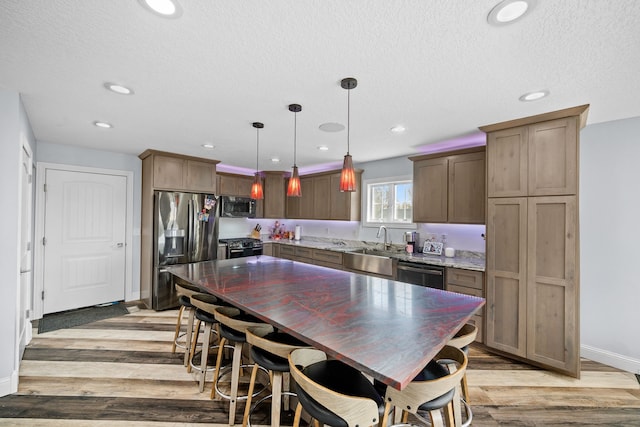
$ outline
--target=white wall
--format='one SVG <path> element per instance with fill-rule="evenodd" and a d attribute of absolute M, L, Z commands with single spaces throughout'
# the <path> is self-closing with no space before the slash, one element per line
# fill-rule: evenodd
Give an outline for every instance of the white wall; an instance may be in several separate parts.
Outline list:
<path fill-rule="evenodd" d="M 19 249 L 20 233 L 18 217 L 20 202 L 19 187 L 21 142 L 20 137 L 21 130 L 28 137 L 32 135 L 18 94 L 0 89 L 0 147 L 2 147 L 2 155 L 0 159 L 0 182 L 3 199 L 3 207 L 0 216 L 4 236 L 0 240 L 0 270 L 3 274 L 3 279 L 0 284 L 0 342 L 0 397 L 17 391 L 18 379 L 18 365 L 15 357 L 18 352 L 17 331 L 18 327 L 17 318 L 17 298 L 20 280 L 19 273 Z"/>
<path fill-rule="evenodd" d="M 133 278 L 132 293 L 138 296 L 140 289 L 140 237 L 141 215 L 141 178 L 142 162 L 137 156 L 105 151 L 89 149 L 67 145 L 38 142 L 36 160 L 38 162 L 42 162 L 125 171 L 133 171 L 133 232 L 132 251 L 133 261 L 132 272 Z"/>
<path fill-rule="evenodd" d="M 580 214 L 581 334 L 582 356 L 640 374 L 640 284 L 637 271 L 640 239 L 640 202 L 638 186 L 640 182 L 640 117 L 592 125 L 582 130 L 580 137 Z"/>

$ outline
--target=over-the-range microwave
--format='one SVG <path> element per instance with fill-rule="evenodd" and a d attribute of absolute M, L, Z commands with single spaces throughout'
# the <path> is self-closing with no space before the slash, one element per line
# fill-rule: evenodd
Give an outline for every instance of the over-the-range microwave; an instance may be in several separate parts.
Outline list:
<path fill-rule="evenodd" d="M 256 200 L 247 197 L 225 196 L 221 196 L 221 208 L 220 217 L 247 218 L 255 218 L 256 214 Z"/>

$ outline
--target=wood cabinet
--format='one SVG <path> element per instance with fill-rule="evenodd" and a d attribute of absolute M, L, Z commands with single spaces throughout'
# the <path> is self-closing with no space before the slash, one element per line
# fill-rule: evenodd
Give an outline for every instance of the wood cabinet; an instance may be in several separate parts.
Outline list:
<path fill-rule="evenodd" d="M 263 177 L 263 183 L 264 199 L 258 201 L 258 216 L 264 218 L 281 219 L 286 217 L 285 205 L 285 198 L 286 194 L 285 183 L 285 172 L 279 171 L 265 171 L 262 173 Z"/>
<path fill-rule="evenodd" d="M 484 276 L 483 272 L 479 271 L 468 270 L 448 267 L 446 270 L 446 290 L 448 291 L 485 298 L 484 283 Z M 485 307 L 483 307 L 474 315 L 473 315 L 469 322 L 473 324 L 477 327 L 478 331 L 475 342 L 484 342 Z"/>
<path fill-rule="evenodd" d="M 222 195 L 244 197 L 251 197 L 251 188 L 254 180 L 253 176 L 240 175 L 224 173 L 218 173 L 218 181 L 217 194 Z"/>
<path fill-rule="evenodd" d="M 485 342 L 488 347 L 519 357 L 532 363 L 578 377 L 580 372 L 579 312 L 578 164 L 579 128 L 585 124 L 588 105 L 480 128 L 487 133 L 487 168 L 488 194 L 486 292 L 487 305 Z"/>
<path fill-rule="evenodd" d="M 414 162 L 413 185 L 413 221 L 425 223 L 458 223 L 481 224 L 485 223 L 485 156 L 484 147 L 422 156 L 416 156 L 409 158 Z"/>
<path fill-rule="evenodd" d="M 216 194 L 216 165 L 220 161 L 175 154 L 153 150 L 147 150 L 138 156 L 142 161 L 141 223 L 141 250 L 140 281 L 141 299 L 151 308 L 151 292 L 153 276 L 153 231 L 154 191 L 158 190 L 200 192 Z"/>
<path fill-rule="evenodd" d="M 199 192 L 216 192 L 216 165 L 218 161 L 175 155 L 168 153 L 152 150 L 147 150 L 139 156 L 143 163 L 143 169 L 147 169 L 147 183 L 154 189 Z"/>
<path fill-rule="evenodd" d="M 274 247 L 278 247 L 278 255 L 272 255 L 283 258 L 306 263 L 323 266 L 336 269 L 342 269 L 343 254 L 340 252 L 322 249 L 318 249 L 287 244 L 279 244 L 273 243 Z"/>
<path fill-rule="evenodd" d="M 360 219 L 360 180 L 362 171 L 355 171 L 358 184 L 357 191 L 353 192 L 339 192 L 340 172 L 333 172 L 308 175 L 301 178 L 302 197 L 286 197 L 286 217 L 292 219 L 342 220 L 351 221 L 356 221 Z"/>

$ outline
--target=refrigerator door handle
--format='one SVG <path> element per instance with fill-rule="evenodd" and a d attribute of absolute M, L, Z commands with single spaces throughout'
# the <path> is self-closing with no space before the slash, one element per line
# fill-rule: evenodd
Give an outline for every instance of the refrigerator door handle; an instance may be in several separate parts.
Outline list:
<path fill-rule="evenodd" d="M 194 228 L 194 214 L 193 201 L 188 199 L 188 225 L 187 248 L 188 258 L 187 262 L 191 262 L 194 248 L 193 238 Z"/>

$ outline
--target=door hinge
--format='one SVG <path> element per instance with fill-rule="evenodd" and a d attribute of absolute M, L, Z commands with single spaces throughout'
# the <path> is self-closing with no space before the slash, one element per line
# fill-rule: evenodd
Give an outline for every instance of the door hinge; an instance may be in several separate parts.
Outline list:
<path fill-rule="evenodd" d="M 46 237 L 43 237 L 42 242 L 43 247 L 45 244 L 46 246 Z"/>
<path fill-rule="evenodd" d="M 45 293 L 44 289 L 41 293 L 41 298 L 43 301 L 45 297 Z"/>
<path fill-rule="evenodd" d="M 43 186 L 43 191 L 46 192 L 47 190 L 47 186 L 46 182 Z"/>

